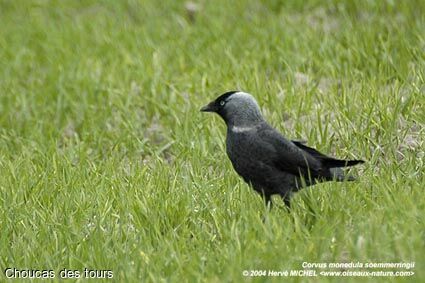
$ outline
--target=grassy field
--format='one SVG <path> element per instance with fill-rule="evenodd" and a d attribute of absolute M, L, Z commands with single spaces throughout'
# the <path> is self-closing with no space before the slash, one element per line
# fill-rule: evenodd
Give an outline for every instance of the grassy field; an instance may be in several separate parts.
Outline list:
<path fill-rule="evenodd" d="M 191 3 L 180 1 L 23 1 L 1 0 L 0 8 L 0 281 L 6 280 L 5 268 L 52 270 L 57 281 L 61 270 L 111 270 L 116 282 L 195 282 L 288 281 L 282 277 L 243 277 L 243 270 L 302 270 L 302 263 L 357 262 L 416 262 L 411 277 L 290 277 L 294 282 L 425 281 L 425 200 L 424 196 L 425 82 L 425 1 L 278 1 L 202 1 Z M 198 112 L 200 107 L 222 93 L 235 88 L 252 93 L 257 98 L 268 121 L 289 138 L 308 140 L 308 144 L 340 158 L 360 158 L 368 161 L 351 172 L 360 176 L 358 182 L 320 184 L 293 197 L 292 211 L 276 208 L 267 212 L 260 197 L 235 174 L 225 152 L 225 126 L 218 116 Z M 407 270 L 376 268 L 367 271 Z M 312 268 L 318 272 L 331 269 Z"/>

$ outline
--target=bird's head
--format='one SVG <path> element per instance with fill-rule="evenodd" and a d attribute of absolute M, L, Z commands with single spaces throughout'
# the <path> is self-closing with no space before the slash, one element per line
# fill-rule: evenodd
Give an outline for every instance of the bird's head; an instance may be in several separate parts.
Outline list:
<path fill-rule="evenodd" d="M 228 126 L 252 126 L 263 120 L 261 113 L 260 108 L 257 102 L 254 97 L 247 93 L 240 91 L 230 91 L 223 94 L 205 106 L 201 108 L 201 112 L 214 112 L 221 116 Z"/>

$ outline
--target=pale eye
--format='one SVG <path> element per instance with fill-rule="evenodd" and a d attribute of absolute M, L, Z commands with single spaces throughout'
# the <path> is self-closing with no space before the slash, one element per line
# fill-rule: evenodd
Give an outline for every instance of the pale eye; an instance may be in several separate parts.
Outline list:
<path fill-rule="evenodd" d="M 223 100 L 221 101 L 220 102 L 220 106 L 224 106 L 226 102 Z"/>

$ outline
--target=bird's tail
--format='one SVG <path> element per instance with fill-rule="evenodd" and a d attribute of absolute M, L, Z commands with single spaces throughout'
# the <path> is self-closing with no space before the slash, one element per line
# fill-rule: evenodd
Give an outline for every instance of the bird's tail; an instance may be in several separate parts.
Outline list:
<path fill-rule="evenodd" d="M 323 158 L 322 161 L 325 166 L 329 168 L 346 167 L 352 166 L 363 163 L 365 162 L 362 160 L 342 160 L 331 158 Z"/>
<path fill-rule="evenodd" d="M 322 162 L 322 164 L 329 168 L 343 167 L 354 166 L 354 165 L 364 163 L 364 161 L 362 160 L 342 160 L 330 157 L 325 155 L 321 153 L 315 149 L 307 146 L 302 142 L 293 140 L 292 142 L 298 147 L 303 150 L 307 152 L 314 157 Z"/>

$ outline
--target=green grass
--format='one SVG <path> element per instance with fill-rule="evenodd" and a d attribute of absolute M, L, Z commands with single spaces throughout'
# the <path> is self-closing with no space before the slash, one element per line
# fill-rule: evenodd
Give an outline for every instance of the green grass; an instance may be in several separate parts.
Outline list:
<path fill-rule="evenodd" d="M 302 262 L 416 262 L 413 278 L 342 278 L 346 281 L 425 281 L 424 171 L 425 105 L 425 1 L 234 1 L 200 1 L 192 21 L 183 1 L 4 1 L 0 3 L 0 269 L 0 281 L 5 280 L 4 269 L 8 267 L 23 269 L 52 269 L 58 276 L 60 269 L 82 270 L 86 268 L 112 271 L 116 282 L 198 282 L 282 281 L 287 279 L 270 277 L 248 278 L 242 276 L 242 270 L 279 270 L 301 269 Z M 353 170 L 360 177 L 358 182 L 321 184 L 299 193 L 293 199 L 291 212 L 277 208 L 267 213 L 260 197 L 236 175 L 225 153 L 225 126 L 219 117 L 198 112 L 199 108 L 226 90 L 241 89 L 251 93 L 257 98 L 268 121 L 290 138 L 305 139 L 320 150 L 342 158 L 363 158 L 368 163 Z M 342 282 L 340 278 L 292 278 L 295 282 Z"/>

